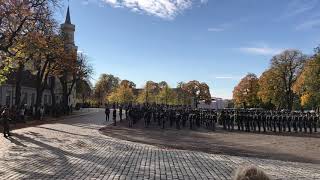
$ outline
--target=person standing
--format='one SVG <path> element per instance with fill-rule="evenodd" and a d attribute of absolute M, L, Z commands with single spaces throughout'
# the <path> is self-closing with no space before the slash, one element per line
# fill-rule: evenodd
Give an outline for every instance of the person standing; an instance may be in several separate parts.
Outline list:
<path fill-rule="evenodd" d="M 116 126 L 116 109 L 114 107 L 113 112 L 113 121 L 114 121 L 113 125 Z"/>
<path fill-rule="evenodd" d="M 314 114 L 313 118 L 313 122 L 314 132 L 316 133 L 317 132 L 317 128 L 319 119 L 319 114 Z"/>
<path fill-rule="evenodd" d="M 122 104 L 119 108 L 119 112 L 120 122 L 122 122 L 122 117 L 123 111 Z"/>
<path fill-rule="evenodd" d="M 32 117 L 35 118 L 36 116 L 36 107 L 34 106 L 32 106 Z"/>
<path fill-rule="evenodd" d="M 45 112 L 44 106 L 41 106 L 40 111 L 40 120 L 43 120 Z"/>
<path fill-rule="evenodd" d="M 7 108 L 5 107 L 1 114 L 2 123 L 3 127 L 3 134 L 6 139 L 7 137 L 11 136 L 10 131 L 10 127 L 9 123 L 10 119 L 9 116 L 9 112 Z"/>
<path fill-rule="evenodd" d="M 126 116 L 127 118 L 129 123 L 129 127 L 130 129 L 133 125 L 133 123 L 134 113 L 132 108 L 131 107 L 128 111 L 127 109 L 128 115 Z"/>
<path fill-rule="evenodd" d="M 25 122 L 25 109 L 24 104 L 23 107 L 22 105 L 19 113 L 21 122 Z"/>
<path fill-rule="evenodd" d="M 108 122 L 109 121 L 110 111 L 109 107 L 107 105 L 105 108 L 106 121 Z"/>

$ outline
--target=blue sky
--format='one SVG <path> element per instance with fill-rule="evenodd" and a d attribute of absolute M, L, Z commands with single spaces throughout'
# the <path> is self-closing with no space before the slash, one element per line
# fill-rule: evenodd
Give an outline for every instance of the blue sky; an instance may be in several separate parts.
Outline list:
<path fill-rule="evenodd" d="M 259 75 L 269 66 L 271 57 L 285 49 L 298 49 L 307 54 L 311 54 L 313 50 L 320 42 L 320 1 L 316 0 L 70 0 L 71 22 L 76 25 L 76 43 L 80 50 L 88 55 L 95 69 L 95 74 L 93 78 L 93 82 L 103 73 L 113 74 L 123 79 L 128 79 L 134 81 L 141 88 L 147 80 L 160 81 L 165 80 L 172 86 L 176 86 L 177 82 L 182 81 L 197 80 L 207 83 L 211 89 L 212 96 L 231 98 L 233 89 L 240 79 L 249 72 Z M 63 22 L 67 4 L 56 12 L 59 21 Z"/>

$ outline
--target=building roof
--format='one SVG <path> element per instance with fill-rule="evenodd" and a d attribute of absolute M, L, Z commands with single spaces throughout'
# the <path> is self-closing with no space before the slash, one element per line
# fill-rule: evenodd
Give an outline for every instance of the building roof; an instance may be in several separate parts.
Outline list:
<path fill-rule="evenodd" d="M 69 5 L 68 7 L 66 17 L 65 24 L 71 24 L 71 19 L 70 14 Z"/>

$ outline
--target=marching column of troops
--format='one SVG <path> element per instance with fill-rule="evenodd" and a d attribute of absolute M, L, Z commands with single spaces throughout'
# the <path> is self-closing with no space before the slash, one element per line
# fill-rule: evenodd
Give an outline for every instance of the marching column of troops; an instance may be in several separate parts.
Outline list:
<path fill-rule="evenodd" d="M 319 125 L 319 114 L 315 113 L 290 112 L 247 110 L 211 110 L 193 109 L 188 106 L 177 106 L 155 105 L 138 105 L 134 106 L 129 106 L 125 108 L 130 128 L 139 120 L 143 120 L 146 128 L 152 124 L 164 129 L 168 127 L 174 127 L 177 129 L 185 128 L 196 129 L 201 127 L 215 131 L 218 125 L 225 130 L 233 131 L 234 130 L 250 132 L 310 132 L 308 133 L 316 132 Z"/>

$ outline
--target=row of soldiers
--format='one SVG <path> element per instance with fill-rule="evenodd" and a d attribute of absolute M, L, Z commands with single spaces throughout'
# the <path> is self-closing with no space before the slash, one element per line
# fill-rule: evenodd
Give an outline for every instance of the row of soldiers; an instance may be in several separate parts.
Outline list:
<path fill-rule="evenodd" d="M 269 131 L 278 132 L 307 132 L 311 133 L 313 132 L 317 132 L 317 129 L 319 121 L 319 114 L 314 113 L 290 112 L 268 111 L 222 111 L 220 117 L 223 127 L 223 129 L 228 130 L 234 130 L 236 125 L 238 130 L 250 132 L 253 131 L 265 132 Z"/>
<path fill-rule="evenodd" d="M 215 130 L 216 125 L 217 121 L 217 116 L 213 114 L 208 115 L 206 119 L 200 117 L 200 111 L 189 108 L 191 107 L 181 106 L 165 106 L 161 105 L 147 106 L 143 106 L 137 105 L 139 106 L 129 107 L 128 112 L 129 128 L 139 120 L 144 120 L 144 125 L 147 129 L 152 123 L 164 129 L 167 127 L 174 127 L 178 129 L 184 128 L 188 126 L 191 130 L 192 129 L 198 128 L 204 125 L 205 127 L 210 129 Z"/>
<path fill-rule="evenodd" d="M 221 111 L 195 109 L 185 106 L 167 106 L 161 105 L 147 106 L 140 105 L 136 106 L 132 106 L 128 108 L 128 113 L 129 127 L 131 127 L 140 119 L 144 120 L 144 126 L 149 127 L 152 122 L 158 126 L 164 129 L 169 126 L 174 128 L 174 126 L 178 129 L 183 128 L 187 126 L 192 129 L 203 127 L 214 131 L 218 125 L 221 125 L 224 130 L 236 130 L 250 132 L 266 132 L 270 131 L 277 132 L 317 132 L 317 129 L 319 121 L 319 114 L 313 113 L 289 112 L 268 111 L 244 110 L 239 111 L 233 110 L 219 110 Z"/>

